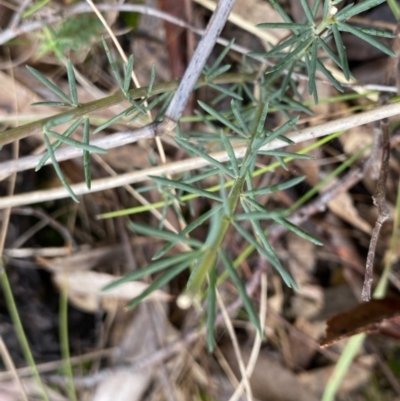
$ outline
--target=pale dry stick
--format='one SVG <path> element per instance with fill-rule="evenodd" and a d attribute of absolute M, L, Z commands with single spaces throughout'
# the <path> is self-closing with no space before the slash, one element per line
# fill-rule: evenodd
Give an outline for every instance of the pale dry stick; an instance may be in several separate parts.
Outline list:
<path fill-rule="evenodd" d="M 72 253 L 68 248 L 64 247 L 42 247 L 40 248 L 8 248 L 4 249 L 4 255 L 7 257 L 21 259 L 19 258 L 37 257 L 41 257 L 50 258 L 68 256 Z"/>
<path fill-rule="evenodd" d="M 118 187 L 122 185 L 142 182 L 147 179 L 149 175 L 175 174 L 197 169 L 209 165 L 209 162 L 200 157 L 196 157 L 149 168 L 145 170 L 126 173 L 119 176 L 94 180 L 90 191 L 86 188 L 86 183 L 82 183 L 71 185 L 72 189 L 76 195 L 82 195 L 88 193 L 100 191 L 107 189 Z M 388 117 L 396 115 L 400 113 L 400 103 L 388 105 L 375 108 L 369 111 L 349 116 L 322 124 L 319 126 L 311 127 L 286 135 L 295 143 L 299 143 L 365 124 Z M 55 189 L 36 191 L 28 193 L 0 198 L 0 209 L 7 207 L 11 207 L 64 198 L 69 197 L 69 194 L 63 186 Z M 286 142 L 275 140 L 262 148 L 262 150 L 271 150 L 289 146 Z M 210 156 L 221 162 L 225 162 L 230 159 L 225 151 L 211 153 Z M 239 147 L 234 149 L 235 155 L 239 159 L 243 157 L 246 151 L 247 147 Z M 106 142 L 106 146 L 111 146 L 106 137 L 100 140 Z M 4 173 L 2 169 L 3 164 L 0 164 L 0 176 Z M 150 129 L 146 135 L 151 135 Z M 101 146 L 98 142 L 95 144 Z M 79 153 L 82 154 L 81 149 Z"/>
<path fill-rule="evenodd" d="M 12 376 L 14 380 L 17 384 L 17 386 L 21 394 L 22 399 L 25 401 L 29 401 L 29 400 L 22 382 L 20 376 L 19 376 L 17 371 L 10 354 L 5 344 L 1 335 L 0 336 L 0 354 L 3 361 L 8 371 L 11 372 Z"/>
<path fill-rule="evenodd" d="M 23 0 L 20 5 L 19 5 L 17 10 L 12 17 L 7 27 L 7 29 L 12 30 L 14 30 L 17 26 L 21 19 L 21 17 L 25 10 L 29 5 L 31 2 L 31 0 Z"/>
<path fill-rule="evenodd" d="M 181 117 L 197 81 L 200 76 L 207 59 L 227 19 L 235 1 L 236 0 L 220 0 L 219 4 L 207 26 L 206 30 L 196 49 L 191 59 L 188 67 L 166 111 L 160 124 L 155 124 L 155 138 L 159 154 L 161 158 L 162 164 L 166 164 L 166 159 L 164 149 L 160 138 L 159 137 L 173 130 Z M 85 0 L 90 4 L 94 11 L 109 33 L 123 58 L 126 64 L 128 61 L 122 49 L 109 26 L 91 0 Z M 140 84 L 132 70 L 132 77 L 137 88 L 140 88 Z M 182 230 L 185 226 L 185 222 L 178 216 Z M 178 201 L 174 199 L 174 203 L 176 207 L 180 208 Z M 148 109 L 148 113 L 151 119 L 151 113 Z M 176 194 L 175 188 L 172 193 Z M 147 106 L 147 100 L 144 105 Z M 149 125 L 153 127 L 154 123 Z"/>
<path fill-rule="evenodd" d="M 249 378 L 247 375 L 246 370 L 243 359 L 241 355 L 239 344 L 231 320 L 218 289 L 215 290 L 218 304 L 221 311 L 222 316 L 225 322 L 226 327 L 232 343 L 234 351 L 242 378 L 246 392 L 247 398 L 249 401 L 253 400 L 252 390 L 249 382 Z"/>
<path fill-rule="evenodd" d="M 260 291 L 261 297 L 259 317 L 260 319 L 260 325 L 263 331 L 264 331 L 267 310 L 267 276 L 264 271 L 261 275 L 261 284 Z M 249 360 L 247 364 L 246 371 L 246 377 L 250 378 L 254 370 L 259 354 L 263 340 L 257 330 L 256 332 L 256 336 L 251 352 Z M 242 394 L 244 388 L 245 382 L 243 378 L 233 394 L 228 401 L 238 401 Z"/>
<path fill-rule="evenodd" d="M 296 143 L 319 137 L 340 131 L 345 130 L 400 114 L 400 103 L 393 104 L 374 108 L 364 112 L 344 117 L 315 126 L 299 130 L 288 135 L 288 137 Z M 111 134 L 104 137 L 92 140 L 90 144 L 106 149 L 110 149 L 136 142 L 140 139 L 148 139 L 153 137 L 153 131 L 146 126 L 133 131 L 128 131 Z M 19 172 L 34 168 L 43 156 L 43 154 L 40 155 L 30 156 L 17 160 L 0 163 L 0 176 L 8 175 L 14 172 Z M 63 161 L 82 156 L 83 152 L 81 149 L 67 147 L 56 150 L 55 156 L 58 162 Z M 274 141 L 265 147 L 265 150 L 269 150 L 284 146 L 286 145 L 279 141 Z M 226 152 L 222 152 L 226 157 L 221 156 L 221 153 L 213 153 L 209 155 L 221 161 L 228 161 L 229 159 Z M 235 151 L 237 152 L 237 158 L 247 148 L 238 146 Z M 168 166 L 167 164 L 164 174 L 168 173 Z M 50 159 L 44 164 L 51 164 Z M 198 166 L 203 167 L 204 163 Z M 79 193 L 89 193 L 89 191 Z M 171 168 L 174 163 L 170 164 Z M 179 169 L 179 172 L 184 171 Z M 195 166 L 190 168 L 196 168 Z"/>

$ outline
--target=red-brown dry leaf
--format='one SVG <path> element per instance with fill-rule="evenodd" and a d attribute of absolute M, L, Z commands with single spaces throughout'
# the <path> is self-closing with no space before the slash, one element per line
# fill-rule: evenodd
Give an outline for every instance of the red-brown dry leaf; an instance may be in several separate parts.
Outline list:
<path fill-rule="evenodd" d="M 392 337 L 396 339 L 400 339 L 400 297 L 388 297 L 384 299 L 374 299 L 369 302 L 361 304 L 346 312 L 338 314 L 330 318 L 327 322 L 326 334 L 320 345 L 325 347 L 351 336 L 362 333 L 375 333 Z"/>

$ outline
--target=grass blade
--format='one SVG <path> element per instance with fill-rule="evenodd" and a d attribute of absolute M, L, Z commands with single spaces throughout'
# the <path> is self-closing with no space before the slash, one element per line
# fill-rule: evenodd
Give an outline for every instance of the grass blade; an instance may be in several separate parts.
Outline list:
<path fill-rule="evenodd" d="M 91 187 L 91 173 L 90 156 L 90 152 L 85 150 L 84 152 L 83 150 L 83 159 L 84 169 L 85 181 L 88 189 L 92 188 Z M 90 139 L 90 122 L 89 118 L 85 118 L 83 133 L 83 142 L 85 145 L 89 145 Z"/>

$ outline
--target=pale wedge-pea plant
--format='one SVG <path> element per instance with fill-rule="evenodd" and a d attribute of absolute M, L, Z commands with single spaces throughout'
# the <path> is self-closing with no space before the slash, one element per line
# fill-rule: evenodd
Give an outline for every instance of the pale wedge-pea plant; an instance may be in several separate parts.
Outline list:
<path fill-rule="evenodd" d="M 232 230 L 274 267 L 289 287 L 297 288 L 296 283 L 281 263 L 268 239 L 268 223 L 280 224 L 302 237 L 321 246 L 320 241 L 289 221 L 288 210 L 268 210 L 260 201 L 260 197 L 295 186 L 305 178 L 300 176 L 277 184 L 264 187 L 254 187 L 253 178 L 257 168 L 257 157 L 267 155 L 275 158 L 284 169 L 288 169 L 287 162 L 297 158 L 312 159 L 306 155 L 268 149 L 268 145 L 275 140 L 292 143 L 285 135 L 289 129 L 295 129 L 299 112 L 312 113 L 303 103 L 296 78 L 300 74 L 308 76 L 308 90 L 317 104 L 318 100 L 316 80 L 321 73 L 337 90 L 343 91 L 342 85 L 329 70 L 330 61 L 342 71 L 346 79 L 352 78 L 340 32 L 348 32 L 375 46 L 391 57 L 395 54 L 375 37 L 392 38 L 392 33 L 358 27 L 348 22 L 350 18 L 379 4 L 385 0 L 366 0 L 340 8 L 342 1 L 328 0 L 316 0 L 310 8 L 308 0 L 300 0 L 305 16 L 303 23 L 294 23 L 276 0 L 269 0 L 285 22 L 260 24 L 261 29 L 289 29 L 293 34 L 266 52 L 249 54 L 244 60 L 243 68 L 251 69 L 252 73 L 240 75 L 240 79 L 229 80 L 231 66 L 223 63 L 231 46 L 223 51 L 213 65 L 204 66 L 201 79 L 197 83 L 197 87 L 207 85 L 220 93 L 211 104 L 200 103 L 195 117 L 207 127 L 207 132 L 198 131 L 184 132 L 177 129 L 174 138 L 178 147 L 190 156 L 203 158 L 208 165 L 192 174 L 187 173 L 171 178 L 163 176 L 148 176 L 155 183 L 144 190 L 157 188 L 163 195 L 165 212 L 167 207 L 172 207 L 186 226 L 179 233 L 165 229 L 163 219 L 157 227 L 140 224 L 133 218 L 128 227 L 137 234 L 165 240 L 165 244 L 153 257 L 151 263 L 125 276 L 108 286 L 106 290 L 128 281 L 141 279 L 154 274 L 154 279 L 144 292 L 130 302 L 129 307 L 135 307 L 149 294 L 168 283 L 185 270 L 190 271 L 186 289 L 178 300 L 181 306 L 193 304 L 204 305 L 207 314 L 208 344 L 211 351 L 214 346 L 214 327 L 216 312 L 216 289 L 228 275 L 237 290 L 249 319 L 261 333 L 259 320 L 226 243 L 227 234 Z M 47 150 L 37 167 L 38 170 L 50 158 L 59 178 L 74 200 L 78 201 L 64 176 L 55 156 L 56 149 L 64 144 L 82 149 L 86 182 L 90 189 L 90 153 L 105 153 L 103 149 L 90 144 L 90 112 L 77 118 L 74 112 L 60 114 L 50 119 L 43 125 L 43 135 Z M 154 94 L 154 67 L 145 93 L 135 99 L 130 89 L 134 60 L 133 55 L 121 69 L 113 58 L 107 44 L 103 41 L 110 65 L 124 98 L 132 105 L 121 113 L 97 128 L 94 133 L 110 128 L 121 119 L 130 122 L 146 114 L 157 106 L 156 124 L 168 121 L 177 124 L 176 116 L 171 110 L 174 99 L 174 88 Z M 60 102 L 44 102 L 49 105 L 78 109 L 83 107 L 78 100 L 73 66 L 68 62 L 67 67 L 70 95 L 65 94 L 38 71 L 28 68 L 34 75 L 60 98 Z M 280 113 L 287 120 L 283 125 L 273 130 L 266 129 L 270 109 Z M 229 162 L 221 162 L 210 156 L 208 150 L 211 144 L 227 152 Z M 206 207 L 204 212 L 195 217 L 191 201 L 195 198 L 202 198 Z M 205 225 L 209 231 L 204 242 L 196 238 L 195 229 Z M 247 149 L 243 157 L 238 157 L 234 150 L 237 143 L 245 144 Z M 52 128 L 67 122 L 72 123 L 63 134 L 56 133 Z M 70 138 L 79 126 L 83 126 L 83 139 L 79 141 Z M 210 177 L 217 177 L 219 185 L 211 189 L 203 183 Z M 171 256 L 170 252 L 178 243 L 185 246 L 186 251 Z M 264 71 L 260 71 L 259 57 L 264 58 L 269 66 Z M 226 98 L 230 99 L 230 109 L 221 109 L 220 102 Z M 156 135 L 169 134 L 158 125 Z M 187 99 L 192 89 L 189 84 L 185 95 Z M 230 9 L 235 1 L 227 0 L 219 3 L 229 3 Z M 210 20 L 210 32 L 217 18 Z"/>

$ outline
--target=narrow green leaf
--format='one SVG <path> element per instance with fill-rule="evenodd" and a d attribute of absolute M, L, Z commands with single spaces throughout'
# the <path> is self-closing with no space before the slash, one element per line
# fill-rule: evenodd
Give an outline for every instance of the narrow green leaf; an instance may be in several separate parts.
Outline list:
<path fill-rule="evenodd" d="M 130 55 L 128 59 L 128 62 L 125 67 L 125 73 L 123 87 L 123 92 L 126 93 L 128 92 L 130 86 L 132 71 L 133 73 L 134 59 L 133 55 Z"/>
<path fill-rule="evenodd" d="M 253 304 L 248 295 L 245 287 L 242 281 L 238 275 L 235 269 L 225 254 L 221 249 L 219 253 L 220 258 L 232 281 L 237 290 L 242 301 L 245 309 L 248 314 L 249 318 L 251 322 L 256 328 L 260 336 L 263 337 L 263 331 L 260 324 L 259 318 L 254 308 Z"/>
<path fill-rule="evenodd" d="M 173 241 L 185 243 L 191 246 L 197 247 L 201 247 L 203 245 L 202 242 L 195 239 L 188 238 L 186 235 L 182 235 L 182 233 L 176 233 L 169 231 L 159 229 L 149 226 L 131 222 L 129 222 L 127 226 L 132 231 L 145 236 L 163 239 L 168 241 L 173 240 Z"/>
<path fill-rule="evenodd" d="M 42 74 L 37 70 L 29 66 L 25 66 L 31 74 L 35 76 L 38 80 L 48 88 L 54 93 L 62 99 L 69 105 L 73 106 L 73 103 L 64 92 L 63 92 L 55 85 Z"/>
<path fill-rule="evenodd" d="M 77 203 L 79 203 L 79 201 L 76 196 L 73 192 L 70 186 L 66 180 L 56 159 L 51 145 L 47 135 L 45 134 L 42 136 L 44 137 L 44 141 L 48 151 L 49 156 L 52 162 L 54 168 L 61 182 L 68 192 L 73 200 Z"/>
<path fill-rule="evenodd" d="M 220 162 L 210 156 L 206 153 L 192 145 L 186 140 L 178 138 L 175 138 L 175 140 L 179 145 L 183 147 L 187 150 L 192 152 L 204 159 L 206 160 L 212 165 L 222 171 L 228 175 L 233 178 L 235 178 L 235 175 L 233 171 L 232 171 L 226 166 Z"/>
<path fill-rule="evenodd" d="M 209 277 L 209 282 L 207 292 L 207 347 L 209 352 L 213 352 L 215 347 L 215 327 L 216 305 L 216 288 L 217 270 L 215 266 L 210 270 Z"/>
<path fill-rule="evenodd" d="M 285 171 L 289 171 L 289 169 L 287 165 L 283 159 L 281 157 L 277 156 L 276 159 L 277 161 L 280 165 Z"/>
<path fill-rule="evenodd" d="M 330 10 L 330 6 L 331 4 L 330 0 L 324 0 L 323 11 L 323 18 L 326 18 L 327 17 Z"/>
<path fill-rule="evenodd" d="M 240 235 L 250 244 L 256 249 L 257 249 L 259 253 L 266 257 L 269 262 L 273 265 L 280 274 L 288 287 L 295 288 L 297 287 L 293 280 L 290 276 L 281 265 L 279 261 L 276 256 L 277 255 L 272 254 L 266 249 L 249 233 L 239 225 L 233 221 L 232 224 Z M 252 220 L 252 224 L 256 223 Z"/>
<path fill-rule="evenodd" d="M 150 78 L 150 82 L 149 80 L 147 95 L 149 96 L 152 92 L 153 87 L 155 80 L 155 64 L 153 63 L 151 67 Z"/>
<path fill-rule="evenodd" d="M 131 106 L 131 107 L 118 114 L 99 126 L 94 130 L 93 134 L 97 134 L 97 133 L 102 131 L 110 126 L 122 118 L 128 115 L 135 110 L 136 110 L 136 107 L 135 106 Z"/>
<path fill-rule="evenodd" d="M 273 140 L 278 138 L 282 140 L 282 134 L 284 133 L 291 128 L 296 124 L 300 116 L 296 116 L 296 117 L 289 120 L 274 131 L 268 134 L 261 144 L 260 148 L 264 146 Z M 287 139 L 289 138 L 284 138 Z"/>
<path fill-rule="evenodd" d="M 337 24 L 332 24 L 331 27 L 334 37 L 336 45 L 336 47 L 338 52 L 342 70 L 347 81 L 348 80 L 350 79 L 350 72 L 344 46 Z"/>
<path fill-rule="evenodd" d="M 283 79 L 280 91 L 280 99 L 282 99 L 285 94 L 287 88 L 291 78 L 294 68 L 296 65 L 296 61 L 293 61 L 289 67 L 287 72 L 284 76 L 284 79 Z"/>
<path fill-rule="evenodd" d="M 95 146 L 86 144 L 72 139 L 59 134 L 53 131 L 49 130 L 45 130 L 46 134 L 64 143 L 77 148 L 88 151 L 89 152 L 101 154 L 106 154 L 108 150 Z"/>
<path fill-rule="evenodd" d="M 74 107 L 78 106 L 78 99 L 76 81 L 74 70 L 71 62 L 69 58 L 67 61 L 67 72 L 69 87 L 71 97 L 73 105 Z"/>
<path fill-rule="evenodd" d="M 211 192 L 203 190 L 199 188 L 194 187 L 190 185 L 185 184 L 182 182 L 167 179 L 162 177 L 154 176 L 148 176 L 148 178 L 160 184 L 174 188 L 180 189 L 186 192 L 195 194 L 221 202 L 221 198 L 217 195 Z"/>
<path fill-rule="evenodd" d="M 188 268 L 189 264 L 184 262 L 172 267 L 165 273 L 154 281 L 138 296 L 128 303 L 127 308 L 129 309 L 133 309 L 139 305 L 146 297 L 156 290 L 162 287 L 168 283 L 181 272 Z"/>
<path fill-rule="evenodd" d="M 326 77 L 332 84 L 335 88 L 341 92 L 344 92 L 344 90 L 342 86 L 339 81 L 338 82 L 334 76 L 333 76 L 329 70 L 327 70 L 325 66 L 318 60 L 317 63 L 317 67 Z"/>
<path fill-rule="evenodd" d="M 393 33 L 394 32 L 390 32 L 376 29 L 368 28 L 358 28 L 359 30 L 368 35 L 375 36 L 383 38 L 392 39 L 396 37 Z"/>
<path fill-rule="evenodd" d="M 90 156 L 90 152 L 85 150 L 84 152 L 83 150 L 83 159 L 84 169 L 85 181 L 88 189 L 92 188 L 91 187 L 91 175 Z M 90 122 L 89 118 L 85 118 L 84 124 L 83 135 L 83 142 L 85 145 L 89 145 L 90 141 Z"/>
<path fill-rule="evenodd" d="M 386 1 L 387 0 L 363 0 L 363 1 L 355 5 L 354 6 L 347 10 L 340 10 L 335 16 L 335 20 L 336 18 L 339 22 L 340 21 L 346 20 L 354 16 L 370 9 L 371 8 L 375 7 L 382 3 Z"/>
<path fill-rule="evenodd" d="M 230 141 L 223 130 L 221 130 L 220 133 L 221 140 L 227 153 L 229 157 L 234 174 L 237 178 L 239 175 L 239 169 L 237 159 Z"/>
<path fill-rule="evenodd" d="M 189 265 L 202 253 L 196 250 L 196 251 L 185 252 L 165 259 L 162 259 L 152 263 L 145 267 L 132 272 L 118 279 L 102 288 L 102 291 L 106 291 L 116 287 L 124 283 L 131 281 L 138 280 L 144 277 L 158 272 L 167 268 L 181 263 Z"/>
<path fill-rule="evenodd" d="M 311 35 L 311 30 L 308 28 L 307 30 L 290 38 L 278 45 L 273 47 L 271 50 L 265 53 L 254 53 L 252 52 L 249 54 L 268 58 L 276 55 L 288 47 L 302 42 L 306 37 Z"/>
<path fill-rule="evenodd" d="M 279 71 L 285 68 L 286 65 L 299 56 L 308 48 L 313 41 L 313 37 L 309 37 L 302 43 L 298 44 L 298 46 L 284 57 L 283 59 L 274 66 L 266 71 L 266 74 L 269 74 L 273 72 Z"/>
<path fill-rule="evenodd" d="M 262 106 L 263 108 L 261 112 L 260 117 L 257 123 L 256 133 L 256 137 L 260 137 L 264 131 L 265 129 L 265 124 L 268 113 L 269 107 L 269 103 L 267 102 Z M 261 103 L 260 106 L 261 108 Z"/>
<path fill-rule="evenodd" d="M 209 83 L 207 86 L 212 88 L 220 92 L 224 95 L 223 97 L 229 96 L 240 101 L 241 101 L 244 99 L 234 91 L 220 85 L 212 84 L 214 83 Z M 215 102 L 216 104 L 217 102 L 218 98 Z M 214 105 L 214 100 L 213 103 Z"/>
<path fill-rule="evenodd" d="M 228 44 L 222 51 L 217 58 L 213 65 L 210 67 L 209 68 L 206 75 L 207 79 L 209 79 L 210 75 L 212 75 L 218 68 L 220 64 L 225 57 L 228 53 L 232 46 L 234 42 L 234 39 L 232 39 Z"/>
<path fill-rule="evenodd" d="M 307 1 L 308 0 L 300 0 L 300 2 L 304 11 L 305 14 L 310 24 L 314 24 L 314 18 L 312 14 L 312 12 Z"/>
<path fill-rule="evenodd" d="M 282 151 L 274 150 L 266 150 L 264 151 L 262 150 L 257 153 L 261 154 L 273 156 L 286 157 L 293 159 L 312 160 L 315 158 L 309 155 L 296 153 Z"/>
<path fill-rule="evenodd" d="M 63 134 L 63 136 L 68 137 L 74 132 L 81 123 L 83 119 L 83 117 L 82 117 L 73 122 L 73 123 Z M 41 159 L 35 169 L 35 171 L 36 171 L 40 170 L 49 158 L 50 157 L 48 153 L 49 152 L 46 152 Z M 60 141 L 56 141 L 52 146 L 53 152 L 54 152 L 61 146 L 62 142 Z"/>
<path fill-rule="evenodd" d="M 182 230 L 180 234 L 185 236 L 191 232 L 198 227 L 202 225 L 211 217 L 215 214 L 220 211 L 222 205 L 217 205 L 212 208 L 206 212 L 202 214 L 195 220 L 189 224 Z M 177 240 L 172 240 L 164 246 L 154 255 L 152 259 L 156 260 L 163 256 L 167 252 L 179 241 Z"/>
<path fill-rule="evenodd" d="M 285 213 L 281 211 L 267 211 L 261 212 L 248 212 L 241 214 L 236 214 L 233 218 L 234 221 L 240 221 L 259 220 L 272 220 L 274 216 L 275 217 L 281 217 Z"/>
<path fill-rule="evenodd" d="M 219 121 L 224 125 L 232 130 L 242 136 L 246 136 L 246 134 L 239 129 L 241 128 L 238 127 L 230 121 L 224 116 L 220 113 L 215 110 L 211 107 L 201 101 L 198 101 L 198 104 L 207 112 L 212 116 Z"/>
<path fill-rule="evenodd" d="M 317 54 L 318 46 L 318 42 L 319 41 L 315 40 L 314 41 L 311 48 L 310 59 L 310 68 L 308 72 L 309 78 L 309 94 L 314 96 L 314 100 L 315 104 L 318 104 L 318 97 L 316 84 L 315 80 L 316 76 L 317 62 L 318 61 Z"/>
<path fill-rule="evenodd" d="M 210 73 L 209 71 L 206 76 L 207 80 L 211 81 L 218 76 L 230 70 L 231 66 L 229 63 L 228 65 L 224 65 L 218 68 L 214 71 Z"/>
<path fill-rule="evenodd" d="M 321 0 L 315 0 L 312 8 L 312 14 L 314 18 L 315 19 L 317 15 L 319 6 L 320 6 L 321 2 Z"/>
<path fill-rule="evenodd" d="M 287 220 L 283 218 L 277 217 L 278 218 L 273 218 L 277 223 L 282 225 L 299 236 L 315 244 L 316 245 L 323 246 L 324 244 L 320 241 L 308 233 L 292 223 Z"/>
<path fill-rule="evenodd" d="M 60 102 L 52 101 L 44 101 L 42 102 L 35 102 L 30 105 L 35 106 L 43 106 L 60 107 L 69 107 L 72 105 L 69 103 Z"/>
<path fill-rule="evenodd" d="M 303 176 L 299 176 L 299 177 L 294 178 L 284 182 L 278 184 L 249 191 L 245 191 L 242 195 L 249 196 L 257 196 L 269 194 L 288 189 L 298 184 L 303 181 L 307 177 Z"/>
<path fill-rule="evenodd" d="M 341 31 L 349 32 L 358 37 L 362 39 L 383 52 L 392 57 L 395 57 L 396 55 L 393 50 L 392 50 L 374 38 L 369 35 L 365 33 L 360 29 L 341 22 L 338 22 L 338 26 Z"/>
<path fill-rule="evenodd" d="M 293 29 L 293 28 L 297 29 L 301 31 L 302 30 L 309 29 L 310 27 L 311 26 L 299 23 L 261 23 L 256 25 L 258 28 L 267 29 Z"/>
<path fill-rule="evenodd" d="M 141 112 L 139 113 L 146 114 L 146 108 L 142 107 L 141 102 L 142 104 L 144 100 L 142 99 L 138 102 L 131 96 L 127 92 L 126 97 L 131 104 L 136 107 L 137 110 Z"/>
<path fill-rule="evenodd" d="M 288 15 L 282 8 L 279 3 L 275 0 L 270 0 L 270 2 L 276 11 L 278 12 L 285 22 L 289 23 L 293 23 L 292 19 L 288 16 Z"/>
<path fill-rule="evenodd" d="M 119 72 L 116 64 L 112 56 L 109 48 L 103 36 L 102 40 L 103 46 L 105 50 L 111 69 L 112 70 L 114 75 L 121 90 L 123 90 L 123 84 L 120 73 Z"/>
<path fill-rule="evenodd" d="M 336 63 L 338 67 L 342 68 L 341 65 L 341 63 L 339 59 L 336 54 L 335 54 L 331 48 L 324 40 L 319 37 L 318 40 L 320 45 L 332 60 Z"/>
<path fill-rule="evenodd" d="M 250 134 L 250 132 L 244 119 L 240 111 L 240 107 L 237 101 L 236 101 L 232 99 L 230 105 L 231 103 L 231 108 L 234 115 L 241 129 L 245 134 L 249 136 Z"/>
<path fill-rule="evenodd" d="M 187 178 L 181 181 L 187 184 L 192 184 L 190 183 L 198 182 L 207 178 L 214 176 L 218 173 L 219 169 L 215 168 L 213 168 L 209 169 L 209 170 L 199 174 L 196 174 L 189 178 Z M 220 139 L 220 137 L 216 137 L 216 139 Z"/>

